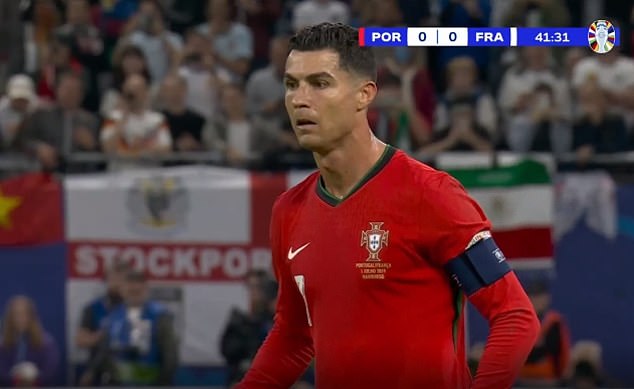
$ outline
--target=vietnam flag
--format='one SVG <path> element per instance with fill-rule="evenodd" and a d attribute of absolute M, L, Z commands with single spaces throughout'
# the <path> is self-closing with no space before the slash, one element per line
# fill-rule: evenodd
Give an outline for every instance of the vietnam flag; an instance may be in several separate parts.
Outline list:
<path fill-rule="evenodd" d="M 62 190 L 61 183 L 55 178 L 49 174 L 41 173 L 33 173 L 2 181 L 0 181 L 0 246 L 19 246 L 43 244 L 58 242 L 63 239 L 62 201 Z"/>

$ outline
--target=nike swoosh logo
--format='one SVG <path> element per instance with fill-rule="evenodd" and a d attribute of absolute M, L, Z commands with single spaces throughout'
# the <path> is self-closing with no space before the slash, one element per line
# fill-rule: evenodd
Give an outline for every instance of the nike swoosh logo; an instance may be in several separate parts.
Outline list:
<path fill-rule="evenodd" d="M 295 256 L 301 252 L 303 250 L 310 245 L 310 242 L 309 242 L 304 245 L 293 251 L 292 247 L 289 248 L 288 255 L 288 260 L 293 260 Z"/>

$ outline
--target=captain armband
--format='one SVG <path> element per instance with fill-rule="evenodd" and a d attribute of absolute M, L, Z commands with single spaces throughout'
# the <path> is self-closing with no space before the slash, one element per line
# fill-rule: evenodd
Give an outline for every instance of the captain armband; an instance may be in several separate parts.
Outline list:
<path fill-rule="evenodd" d="M 449 261 L 445 266 L 451 277 L 465 293 L 468 297 L 481 289 L 494 283 L 512 270 L 506 260 L 506 258 L 493 239 L 490 235 L 472 244 L 459 256 Z"/>

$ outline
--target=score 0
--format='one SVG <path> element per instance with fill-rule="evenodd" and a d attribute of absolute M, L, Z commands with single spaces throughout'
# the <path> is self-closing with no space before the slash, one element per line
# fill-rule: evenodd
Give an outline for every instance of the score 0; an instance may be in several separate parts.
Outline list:
<path fill-rule="evenodd" d="M 435 28 L 411 27 L 407 29 L 407 38 L 408 46 L 468 46 L 468 28 Z"/>

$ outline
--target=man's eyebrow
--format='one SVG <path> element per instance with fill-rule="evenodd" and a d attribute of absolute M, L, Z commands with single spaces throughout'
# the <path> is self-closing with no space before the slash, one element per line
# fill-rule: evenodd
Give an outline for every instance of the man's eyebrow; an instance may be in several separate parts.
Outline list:
<path fill-rule="evenodd" d="M 317 73 L 313 73 L 306 76 L 305 78 L 311 80 L 322 78 L 330 78 L 330 79 L 334 78 L 330 73 L 326 72 L 319 72 Z M 288 73 L 284 73 L 284 79 L 287 80 L 293 81 L 297 81 L 297 78 L 292 75 Z"/>

